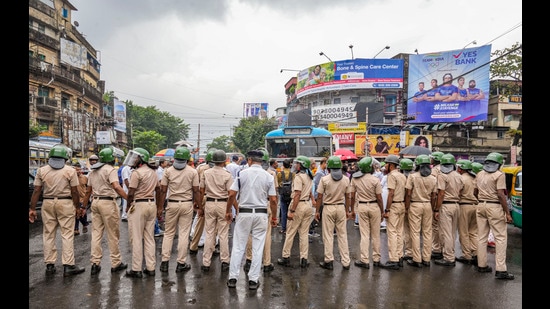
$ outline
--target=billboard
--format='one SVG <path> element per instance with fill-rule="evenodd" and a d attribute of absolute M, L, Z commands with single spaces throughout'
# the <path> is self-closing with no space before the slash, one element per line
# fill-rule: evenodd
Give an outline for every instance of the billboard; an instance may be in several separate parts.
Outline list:
<path fill-rule="evenodd" d="M 260 118 L 261 119 L 266 119 L 268 116 L 268 103 L 244 103 L 243 106 L 243 117 L 247 118 L 249 117 L 256 116 Z"/>
<path fill-rule="evenodd" d="M 115 124 L 114 129 L 117 131 L 121 132 L 126 133 L 126 103 L 121 101 L 117 99 L 114 99 L 114 114 Z"/>
<path fill-rule="evenodd" d="M 469 122 L 487 120 L 489 89 L 489 65 L 491 53 L 491 44 L 482 46 L 442 52 L 413 55 L 409 55 L 409 65 L 407 113 L 411 115 L 415 115 L 416 119 L 407 121 L 410 123 Z"/>
<path fill-rule="evenodd" d="M 60 45 L 61 61 L 66 63 L 71 66 L 76 67 L 80 69 L 85 69 L 87 62 L 87 52 L 86 48 L 82 45 L 72 42 L 63 38 L 60 38 Z"/>
<path fill-rule="evenodd" d="M 356 145 L 356 149 L 368 149 L 367 150 L 370 155 L 388 155 L 390 154 L 399 155 L 399 151 L 407 146 L 413 145 L 422 146 L 431 149 L 432 147 L 432 135 L 417 135 L 409 134 L 406 145 L 401 145 L 401 135 L 396 135 L 383 134 L 381 135 L 369 135 L 366 137 L 366 141 L 367 147 L 365 148 L 364 141 L 358 146 Z"/>
<path fill-rule="evenodd" d="M 355 59 L 331 62 L 316 65 L 303 70 L 298 73 L 296 90 L 297 98 L 316 93 L 328 91 L 336 91 L 350 89 L 378 89 L 403 88 L 403 69 L 404 63 L 403 59 Z"/>

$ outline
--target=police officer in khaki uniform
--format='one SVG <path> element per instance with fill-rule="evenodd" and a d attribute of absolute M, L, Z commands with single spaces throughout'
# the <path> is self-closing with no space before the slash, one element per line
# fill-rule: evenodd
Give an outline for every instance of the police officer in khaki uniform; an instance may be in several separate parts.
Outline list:
<path fill-rule="evenodd" d="M 455 157 L 451 154 L 444 154 L 440 160 L 440 172 L 437 179 L 437 186 L 438 192 L 437 197 L 437 201 L 434 212 L 434 219 L 439 221 L 439 234 L 442 245 L 442 253 L 443 257 L 434 261 L 436 265 L 452 267 L 456 266 L 455 259 L 455 243 L 458 226 L 459 206 L 460 195 L 464 185 L 461 175 L 455 169 Z"/>
<path fill-rule="evenodd" d="M 492 268 L 487 265 L 487 241 L 490 229 L 493 232 L 496 246 L 495 267 L 496 272 L 495 275 L 496 279 L 513 280 L 515 275 L 508 273 L 506 263 L 507 237 L 507 225 L 513 222 L 507 204 L 505 191 L 506 187 L 505 175 L 500 169 L 503 163 L 503 156 L 499 153 L 495 152 L 488 154 L 483 165 L 483 170 L 477 173 L 476 178 L 476 191 L 479 202 L 477 209 L 478 241 L 477 253 L 478 259 L 478 265 L 477 270 L 480 272 L 492 272 Z"/>
<path fill-rule="evenodd" d="M 269 206 L 270 203 L 268 199 L 267 203 L 268 207 L 268 224 L 265 241 L 262 260 L 263 270 L 264 273 L 270 272 L 274 270 L 274 266 L 271 262 L 271 246 L 272 242 L 271 237 L 272 230 L 271 225 L 277 223 L 277 218 L 272 216 L 271 209 Z M 269 155 L 268 151 L 264 149 L 259 149 L 263 151 L 262 168 L 272 175 L 274 183 L 275 188 L 278 188 L 277 175 L 276 169 L 271 169 L 275 165 L 269 159 Z M 244 267 L 244 271 L 248 272 L 250 268 L 252 260 L 252 235 L 250 235 L 247 243 L 246 250 L 246 259 Z"/>
<path fill-rule="evenodd" d="M 317 197 L 315 205 L 316 210 L 315 215 L 315 221 L 321 220 L 320 210 L 321 204 L 323 204 L 322 221 L 322 234 L 324 246 L 324 261 L 320 262 L 320 267 L 331 270 L 333 269 L 334 253 L 333 255 L 334 241 L 334 231 L 336 231 L 340 256 L 342 265 L 345 270 L 349 270 L 350 266 L 350 260 L 347 231 L 346 226 L 346 221 L 355 217 L 349 195 L 351 191 L 349 178 L 343 175 L 341 158 L 337 156 L 330 156 L 327 161 L 327 167 L 330 173 L 322 177 L 319 182 L 317 189 Z"/>
<path fill-rule="evenodd" d="M 397 270 L 403 266 L 403 233 L 405 213 L 405 205 L 404 203 L 406 176 L 399 171 L 398 167 L 400 163 L 399 158 L 395 155 L 388 155 L 385 160 L 386 164 L 385 167 L 388 171 L 387 176 L 387 183 L 388 193 L 384 217 L 387 221 L 386 231 L 387 235 L 389 261 L 381 265 L 382 268 Z"/>
<path fill-rule="evenodd" d="M 191 266 L 186 262 L 190 231 L 193 218 L 193 209 L 198 207 L 200 203 L 199 182 L 198 172 L 192 167 L 188 166 L 188 161 L 190 158 L 190 151 L 187 147 L 181 146 L 176 148 L 174 155 L 174 161 L 171 167 L 166 168 L 161 179 L 160 185 L 161 189 L 160 202 L 163 206 L 166 202 L 165 217 L 165 230 L 162 243 L 161 256 L 161 264 L 159 270 L 164 273 L 168 272 L 171 253 L 176 232 L 178 236 L 177 255 L 177 264 L 175 272 L 178 273 L 190 270 Z M 171 193 L 167 200 L 167 192 Z"/>
<path fill-rule="evenodd" d="M 197 254 L 200 240 L 203 235 L 205 222 L 204 219 L 204 213 L 196 208 L 197 212 L 193 220 L 193 226 L 194 232 L 189 245 L 189 253 L 193 255 Z M 213 154 L 216 149 L 209 149 L 205 157 L 205 162 L 196 167 L 199 177 L 199 182 L 202 175 L 204 171 L 214 166 L 212 159 Z M 203 198 L 201 203 L 202 203 L 199 207 L 200 209 L 204 209 L 206 199 Z"/>
<path fill-rule="evenodd" d="M 404 254 L 400 262 L 411 260 L 412 258 L 412 245 L 410 236 L 410 232 L 408 211 L 406 209 L 403 222 L 403 240 Z M 412 171 L 413 172 L 414 167 L 414 163 L 411 159 L 405 158 L 400 159 L 400 164 L 399 169 L 407 179 Z"/>
<path fill-rule="evenodd" d="M 369 269 L 370 265 L 369 261 L 371 245 L 372 245 L 372 254 L 373 266 L 379 266 L 381 257 L 380 244 L 380 224 L 383 219 L 383 211 L 382 188 L 379 178 L 373 175 L 373 161 L 372 157 L 364 157 L 359 162 L 359 171 L 353 174 L 350 185 L 351 191 L 351 204 L 355 205 L 357 200 L 357 208 L 360 236 L 361 236 L 360 245 L 360 259 L 355 261 L 354 265 L 358 267 Z"/>
<path fill-rule="evenodd" d="M 475 174 L 472 169 L 472 162 L 468 160 L 462 159 L 457 161 L 457 172 L 461 175 L 464 185 L 464 189 L 461 191 L 459 203 L 458 232 L 462 255 L 456 258 L 456 261 L 466 264 L 471 264 L 477 261 L 477 242 L 478 232 L 476 216 L 476 211 L 478 202 L 476 196 L 474 195 L 475 181 Z"/>
<path fill-rule="evenodd" d="M 81 216 L 83 210 L 80 209 L 79 195 L 77 188 L 79 182 L 76 170 L 65 163 L 69 158 L 70 149 L 63 145 L 56 145 L 50 150 L 49 155 L 48 164 L 39 168 L 35 177 L 34 184 L 34 190 L 31 199 L 31 203 L 29 211 L 29 221 L 33 224 L 37 217 L 36 208 L 41 192 L 43 196 L 43 201 L 41 210 L 43 225 L 43 243 L 44 257 L 46 265 L 46 275 L 53 275 L 56 271 L 55 263 L 57 260 L 56 237 L 58 226 L 61 230 L 62 246 L 62 263 L 64 267 L 64 276 L 69 276 L 83 273 L 86 269 L 75 266 L 74 247 L 74 232 L 75 216 Z"/>
<path fill-rule="evenodd" d="M 110 255 L 112 273 L 118 272 L 127 268 L 127 264 L 122 262 L 119 243 L 120 235 L 120 212 L 116 200 L 117 194 L 126 199 L 127 195 L 119 183 L 117 171 L 113 166 L 115 162 L 114 152 L 112 148 L 104 148 L 99 153 L 99 162 L 91 166 L 92 170 L 88 176 L 88 186 L 82 207 L 87 208 L 91 196 L 93 195 L 93 200 L 91 208 L 92 218 L 91 263 L 91 276 L 97 275 L 101 270 L 100 264 L 102 257 L 102 241 L 104 233 L 106 231 Z"/>
<path fill-rule="evenodd" d="M 216 237 L 219 241 L 221 266 L 221 271 L 225 272 L 229 270 L 230 257 L 228 236 L 229 232 L 230 222 L 225 220 L 226 210 L 226 204 L 229 194 L 229 190 L 233 182 L 233 178 L 230 172 L 225 169 L 226 153 L 222 150 L 217 150 L 213 152 L 212 161 L 215 165 L 211 168 L 204 171 L 200 177 L 199 185 L 201 198 L 206 200 L 203 209 L 205 224 L 206 237 L 203 252 L 203 260 L 201 270 L 206 271 L 210 270 L 211 259 L 216 245 Z"/>
<path fill-rule="evenodd" d="M 296 232 L 299 234 L 300 267 L 304 268 L 308 267 L 309 238 L 308 234 L 313 212 L 312 203 L 316 203 L 315 202 L 312 190 L 313 184 L 313 176 L 309 168 L 311 163 L 308 157 L 302 156 L 298 156 L 294 161 L 296 172 L 292 185 L 293 195 L 289 208 L 289 212 L 287 216 L 287 230 L 285 240 L 282 251 L 282 257 L 278 258 L 277 263 L 284 266 L 290 266 L 290 254 Z"/>
<path fill-rule="evenodd" d="M 442 244 L 440 239 L 439 226 L 439 220 L 432 218 L 432 248 L 431 259 L 439 259 L 443 258 L 442 249 Z M 438 152 L 434 152 L 430 155 L 432 167 L 432 175 L 437 179 L 440 172 L 440 162 L 441 156 L 445 153 L 437 151 Z"/>
<path fill-rule="evenodd" d="M 162 215 L 163 207 L 160 203 L 160 199 L 155 200 L 155 196 L 160 196 L 160 185 L 155 167 L 156 163 L 150 156 L 147 150 L 138 147 L 130 151 L 127 156 L 124 163 L 134 168 L 130 178 L 130 184 L 127 196 L 128 210 L 128 226 L 131 240 L 132 254 L 132 268 L 126 272 L 126 277 L 138 278 L 142 278 L 144 273 L 149 276 L 154 276 L 156 266 L 154 230 L 155 220 Z M 143 262 L 145 257 L 145 268 L 142 272 Z"/>
<path fill-rule="evenodd" d="M 435 205 L 436 191 L 437 193 L 436 179 L 432 174 L 430 163 L 430 158 L 426 155 L 420 155 L 415 158 L 416 172 L 409 175 L 406 182 L 405 206 L 409 216 L 409 223 L 412 248 L 412 259 L 407 260 L 407 264 L 416 267 L 430 267 L 432 243 L 432 231 L 433 209 Z M 421 238 L 422 240 L 422 248 L 421 245 Z"/>

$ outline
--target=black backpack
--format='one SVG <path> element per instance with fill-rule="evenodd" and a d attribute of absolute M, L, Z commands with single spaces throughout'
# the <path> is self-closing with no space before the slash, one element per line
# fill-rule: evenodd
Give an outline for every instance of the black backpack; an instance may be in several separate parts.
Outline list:
<path fill-rule="evenodd" d="M 291 172 L 288 179 L 285 179 L 285 175 L 284 170 L 280 170 L 281 176 L 281 185 L 279 189 L 279 193 L 283 202 L 288 203 L 291 201 L 292 197 L 292 185 L 293 173 Z"/>

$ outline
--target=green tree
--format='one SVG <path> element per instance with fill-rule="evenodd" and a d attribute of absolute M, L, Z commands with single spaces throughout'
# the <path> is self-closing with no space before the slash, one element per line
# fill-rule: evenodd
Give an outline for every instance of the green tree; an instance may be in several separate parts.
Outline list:
<path fill-rule="evenodd" d="M 162 149 L 164 149 L 165 137 L 155 131 L 134 131 L 134 143 L 135 147 L 145 148 L 150 154 L 152 157 L 157 152 Z"/>
<path fill-rule="evenodd" d="M 37 137 L 40 133 L 45 131 L 47 130 L 47 126 L 33 123 L 32 120 L 29 119 L 29 138 Z"/>
<path fill-rule="evenodd" d="M 501 50 L 497 50 L 491 54 L 494 60 L 492 60 L 490 69 L 491 79 L 496 80 L 491 84 L 491 88 L 497 87 L 506 95 L 522 95 L 522 45 L 516 42 L 512 47 Z M 506 133 L 513 138 L 512 145 L 517 146 L 521 145 L 522 137 L 522 116 L 520 116 L 518 126 L 516 129 L 512 128 Z M 498 79 L 512 80 L 516 83 L 512 82 L 500 83 Z"/>
<path fill-rule="evenodd" d="M 223 150 L 226 152 L 238 152 L 238 150 L 233 143 L 232 138 L 226 135 L 222 135 L 213 139 L 212 143 L 208 144 L 207 145 L 207 149 L 214 148 Z"/>
<path fill-rule="evenodd" d="M 248 117 L 240 120 L 239 125 L 235 127 L 232 139 L 233 142 L 238 151 L 244 153 L 252 149 L 256 149 L 265 146 L 265 135 L 270 131 L 276 128 L 276 124 L 275 117 L 264 119 L 260 119 L 257 117 Z"/>

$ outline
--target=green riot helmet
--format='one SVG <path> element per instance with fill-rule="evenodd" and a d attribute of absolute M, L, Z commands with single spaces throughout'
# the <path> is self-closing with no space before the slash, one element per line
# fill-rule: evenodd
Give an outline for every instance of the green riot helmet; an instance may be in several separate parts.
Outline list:
<path fill-rule="evenodd" d="M 430 164 L 431 162 L 430 157 L 427 155 L 419 155 L 415 158 L 415 162 L 416 166 L 420 166 L 422 164 Z"/>
<path fill-rule="evenodd" d="M 441 159 L 441 158 L 444 154 L 443 152 L 437 151 L 438 152 L 433 152 L 430 157 L 436 162 L 439 163 Z"/>
<path fill-rule="evenodd" d="M 374 170 L 373 169 L 372 165 L 373 161 L 372 157 L 370 157 L 366 156 L 368 157 L 364 157 L 358 162 L 359 170 L 363 173 L 370 173 Z"/>
<path fill-rule="evenodd" d="M 456 165 L 463 170 L 467 171 L 472 170 L 472 162 L 468 160 L 464 159 L 461 159 L 457 161 Z"/>
<path fill-rule="evenodd" d="M 293 161 L 300 163 L 304 168 L 309 169 L 309 168 L 311 164 L 310 159 L 308 157 L 304 156 L 300 155 L 302 156 L 295 157 L 297 158 Z"/>
<path fill-rule="evenodd" d="M 406 171 L 410 171 L 413 170 L 413 166 L 414 164 L 412 160 L 407 158 L 404 158 L 400 160 L 399 165 L 400 170 Z"/>
<path fill-rule="evenodd" d="M 133 148 L 135 149 L 129 151 L 123 163 L 123 165 L 127 165 L 131 167 L 136 167 L 139 162 L 140 158 L 142 162 L 147 163 L 149 160 L 150 156 L 148 151 L 142 148 L 137 147 L 139 148 Z"/>
<path fill-rule="evenodd" d="M 472 170 L 476 175 L 479 171 L 483 170 L 483 164 L 478 162 L 474 162 L 470 165 L 472 166 Z"/>
<path fill-rule="evenodd" d="M 262 160 L 262 161 L 267 162 L 269 162 L 270 158 L 269 153 L 265 148 L 261 148 L 257 149 L 259 150 L 263 153 Z"/>
<path fill-rule="evenodd" d="M 399 161 L 400 161 L 398 156 L 394 155 L 388 155 L 384 161 L 384 162 L 388 163 L 392 163 L 396 165 L 397 166 L 399 166 Z"/>
<path fill-rule="evenodd" d="M 227 157 L 225 151 L 221 150 L 215 150 L 214 152 L 213 150 L 211 161 L 214 163 L 222 163 L 226 161 Z"/>
<path fill-rule="evenodd" d="M 112 148 L 108 147 L 103 149 L 99 152 L 99 162 L 104 163 L 109 163 L 115 161 L 114 152 Z"/>
<path fill-rule="evenodd" d="M 183 160 L 189 160 L 191 156 L 190 155 L 190 151 L 187 147 L 183 146 L 179 146 L 181 147 L 177 147 L 174 154 L 174 159 Z"/>
<path fill-rule="evenodd" d="M 138 153 L 141 158 L 143 162 L 147 163 L 149 161 L 150 157 L 150 155 L 148 151 L 142 148 L 138 148 L 140 147 L 133 149 L 134 151 Z"/>
<path fill-rule="evenodd" d="M 207 163 L 212 161 L 214 151 L 218 150 L 214 148 L 208 150 L 206 156 L 205 155 L 205 160 Z"/>
<path fill-rule="evenodd" d="M 500 153 L 494 152 L 490 153 L 489 153 L 486 158 L 485 161 L 490 161 L 498 163 L 500 165 L 504 164 L 503 163 L 503 157 Z"/>
<path fill-rule="evenodd" d="M 330 169 L 341 169 L 343 166 L 341 159 L 337 156 L 330 156 L 327 161 L 327 168 Z"/>
<path fill-rule="evenodd" d="M 52 148 L 49 153 L 49 158 L 58 158 L 69 159 L 68 152 L 66 147 L 62 145 L 57 145 L 53 147 Z"/>
<path fill-rule="evenodd" d="M 456 164 L 456 162 L 455 157 L 451 154 L 445 154 L 440 157 L 440 164 Z"/>

